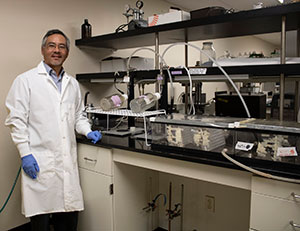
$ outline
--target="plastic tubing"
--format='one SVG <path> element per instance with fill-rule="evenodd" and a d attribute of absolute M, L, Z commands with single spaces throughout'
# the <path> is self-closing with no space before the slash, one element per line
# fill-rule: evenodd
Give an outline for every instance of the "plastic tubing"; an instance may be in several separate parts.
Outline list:
<path fill-rule="evenodd" d="M 245 165 L 235 160 L 228 155 L 226 154 L 227 150 L 226 148 L 221 151 L 221 152 L 224 157 L 231 162 L 240 167 L 248 171 L 260 176 L 271 179 L 288 182 L 292 183 L 296 183 L 300 184 L 300 180 L 296 179 L 282 177 L 276 176 L 266 173 L 256 170 Z"/>
<path fill-rule="evenodd" d="M 192 47 L 198 50 L 200 50 L 198 51 L 206 56 L 217 65 L 217 66 L 226 77 L 233 87 L 237 93 L 246 111 L 248 117 L 251 118 L 248 108 L 242 96 L 234 83 L 229 76 L 225 71 L 219 64 L 217 61 L 210 56 L 204 52 L 198 47 L 194 45 L 188 43 L 182 42 L 178 43 L 175 43 L 170 45 L 166 48 L 162 54 L 162 61 L 163 59 L 163 58 L 166 53 L 171 47 L 179 45 L 187 45 Z"/>
<path fill-rule="evenodd" d="M 189 114 L 191 114 L 191 113 L 193 109 L 193 115 L 195 115 L 195 113 L 196 113 L 194 104 L 192 94 L 192 79 L 189 71 L 186 66 L 183 66 L 183 67 L 186 71 L 188 74 L 190 85 L 190 96 L 191 106 Z"/>
<path fill-rule="evenodd" d="M 129 57 L 127 61 L 127 76 L 129 76 L 130 61 L 131 61 L 132 56 L 138 52 L 138 51 L 143 50 L 148 50 L 153 52 L 153 53 L 158 55 L 163 63 L 167 66 L 168 66 L 162 56 L 153 49 L 152 48 L 142 47 L 143 48 L 139 48 L 134 51 Z M 167 70 L 169 77 L 171 85 L 171 99 L 174 100 L 174 88 L 172 78 L 168 67 Z"/>
<path fill-rule="evenodd" d="M 16 177 L 10 192 L 6 200 L 0 210 L 0 214 L 2 213 L 8 202 L 13 192 L 18 179 L 21 171 L 21 166 L 19 169 Z"/>

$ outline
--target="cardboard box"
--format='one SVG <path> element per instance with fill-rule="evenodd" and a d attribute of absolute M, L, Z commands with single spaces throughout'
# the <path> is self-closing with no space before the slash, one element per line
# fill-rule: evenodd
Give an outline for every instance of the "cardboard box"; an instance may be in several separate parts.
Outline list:
<path fill-rule="evenodd" d="M 169 23 L 181 21 L 188 20 L 190 20 L 190 14 L 189 12 L 181 11 L 171 11 L 171 12 L 163 14 L 157 15 L 155 15 L 148 17 L 148 26 L 154 26 Z"/>
<path fill-rule="evenodd" d="M 123 71 L 127 71 L 127 64 L 128 58 L 112 57 L 108 57 L 110 58 L 105 59 L 100 62 L 100 71 L 103 72 L 110 72 Z M 130 63 L 130 67 L 135 69 L 136 70 L 150 70 L 154 69 L 154 59 L 152 58 L 147 58 L 134 56 L 133 58 L 132 56 Z"/>

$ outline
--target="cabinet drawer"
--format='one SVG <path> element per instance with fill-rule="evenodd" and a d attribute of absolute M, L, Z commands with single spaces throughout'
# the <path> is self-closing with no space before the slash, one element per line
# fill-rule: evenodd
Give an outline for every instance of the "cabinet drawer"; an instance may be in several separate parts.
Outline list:
<path fill-rule="evenodd" d="M 252 177 L 252 192 L 254 192 L 260 194 L 269 195 L 274 197 L 278 197 L 280 198 L 298 202 L 300 202 L 300 199 L 295 198 L 290 194 L 294 193 L 298 195 L 300 195 L 300 184 L 291 183 L 274 180 L 264 178 L 260 177 Z"/>
<path fill-rule="evenodd" d="M 297 224 L 300 224 L 300 203 L 298 202 L 281 199 L 259 194 L 252 193 L 251 200 L 251 207 L 250 228 L 261 231 L 295 231 L 300 229 L 295 228 L 295 229 L 291 226 L 290 221 L 292 221 Z"/>
<path fill-rule="evenodd" d="M 89 170 L 107 175 L 112 176 L 112 153 L 111 149 L 93 146 L 92 145 L 80 144 L 80 142 L 77 146 L 78 150 L 78 164 L 80 168 L 88 169 Z"/>

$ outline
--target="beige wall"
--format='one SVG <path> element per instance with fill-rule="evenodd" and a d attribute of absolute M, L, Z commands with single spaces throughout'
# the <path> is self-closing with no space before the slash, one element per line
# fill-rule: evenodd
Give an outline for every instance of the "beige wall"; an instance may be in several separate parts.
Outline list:
<path fill-rule="evenodd" d="M 0 39 L 1 48 L 0 63 L 1 74 L 0 97 L 1 106 L 0 115 L 0 130 L 1 134 L 0 139 L 0 205 L 1 207 L 10 190 L 21 162 L 16 149 L 11 140 L 8 128 L 3 125 L 6 115 L 6 110 L 4 104 L 6 95 L 13 81 L 17 75 L 37 65 L 41 59 L 40 48 L 41 38 L 48 29 L 58 28 L 64 31 L 71 39 L 71 49 L 70 56 L 66 62 L 65 67 L 68 72 L 74 75 L 80 72 L 99 71 L 99 61 L 92 56 L 87 54 L 74 46 L 74 40 L 80 38 L 80 26 L 83 22 L 83 18 L 88 18 L 93 27 L 93 35 L 112 33 L 121 24 L 125 23 L 126 19 L 122 14 L 124 10 L 124 5 L 129 3 L 131 6 L 135 6 L 135 0 L 66 0 L 62 1 L 58 0 L 49 1 L 31 0 L 12 0 L 10 1 L 0 0 L 0 26 L 1 30 Z M 16 188 L 5 210 L 0 216 L 0 230 L 7 230 L 26 222 L 21 214 L 20 193 L 20 179 Z M 168 5 L 158 0 L 144 0 L 144 8 L 146 16 L 164 9 L 167 9 Z M 100 57 L 108 53 L 101 51 L 99 57 Z"/>
<path fill-rule="evenodd" d="M 99 60 L 109 55 L 127 55 L 131 53 L 131 50 L 127 51 L 115 52 L 108 50 L 103 50 L 88 52 L 81 50 L 74 46 L 74 40 L 80 38 L 80 27 L 84 18 L 88 18 L 93 27 L 93 35 L 97 35 L 111 33 L 121 24 L 126 22 L 125 16 L 122 16 L 125 4 L 135 5 L 136 0 L 66 0 L 62 1 L 56 0 L 51 1 L 29 0 L 9 0 L 11 1 L 0 0 L 0 26 L 1 30 L 0 41 L 1 46 L 0 65 L 1 72 L 0 99 L 1 103 L 0 118 L 0 130 L 1 134 L 0 139 L 0 204 L 1 207 L 10 190 L 21 162 L 16 149 L 11 140 L 8 128 L 4 127 L 4 122 L 6 115 L 6 110 L 4 104 L 6 95 L 13 81 L 17 75 L 37 65 L 41 61 L 40 46 L 41 38 L 48 29 L 58 28 L 64 31 L 71 39 L 71 49 L 70 56 L 65 64 L 66 70 L 71 74 L 100 71 Z M 14 193 L 4 212 L 0 216 L 0 230 L 7 230 L 24 223 L 27 222 L 20 213 L 21 208 L 20 201 L 20 179 Z M 240 51 L 250 51 L 255 49 L 249 48 L 245 49 L 241 39 L 230 39 L 226 42 L 216 41 L 215 46 L 218 51 L 217 54 L 222 54 L 222 49 L 225 47 L 233 52 Z M 166 12 L 169 5 L 160 0 L 144 0 L 144 9 L 146 17 L 154 13 Z M 175 49 L 169 52 L 166 57 L 168 64 L 176 66 L 183 64 L 183 55 L 183 48 L 177 48 L 176 56 L 172 55 Z M 190 65 L 194 64 L 198 57 L 198 53 L 191 53 Z M 255 42 L 259 40 L 249 37 L 247 41 L 247 47 L 253 41 Z M 142 52 L 138 54 L 153 57 L 153 55 L 146 52 Z M 98 99 L 95 93 L 91 99 Z M 98 85 L 97 88 L 107 88 Z M 84 91 L 90 86 L 84 86 Z M 260 46 L 265 43 L 259 41 Z M 222 82 L 221 87 L 226 87 Z"/>

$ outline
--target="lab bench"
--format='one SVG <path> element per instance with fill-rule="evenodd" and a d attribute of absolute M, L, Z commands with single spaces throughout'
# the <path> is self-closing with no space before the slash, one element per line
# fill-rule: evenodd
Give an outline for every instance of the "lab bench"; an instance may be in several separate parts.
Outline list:
<path fill-rule="evenodd" d="M 236 166 L 225 159 L 220 153 L 172 147 L 164 149 L 158 145 L 147 146 L 144 141 L 133 137 L 121 137 L 104 135 L 101 141 L 95 145 L 85 138 L 79 136 L 77 139 L 78 143 L 79 163 L 81 182 L 84 194 L 86 210 L 80 215 L 79 227 L 89 227 L 81 230 L 154 230 L 158 227 L 168 230 L 169 221 L 166 215 L 166 209 L 161 200 L 157 210 L 146 213 L 143 209 L 156 195 L 163 193 L 169 199 L 169 188 L 171 183 L 173 188 L 172 204 L 179 203 L 181 195 L 184 199 L 183 214 L 183 230 L 249 230 L 249 226 L 252 230 L 297 230 L 294 226 L 300 223 L 300 185 L 259 177 Z M 247 165 L 265 172 L 292 178 L 300 179 L 299 165 L 290 163 L 251 158 L 236 154 L 234 158 Z M 180 230 L 181 223 L 179 217 L 172 220 L 172 230 Z M 207 196 L 212 197 L 214 201 L 214 211 L 210 210 L 205 203 Z M 184 184 L 184 196 L 179 189 Z M 86 173 L 96 176 L 91 178 Z"/>

